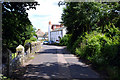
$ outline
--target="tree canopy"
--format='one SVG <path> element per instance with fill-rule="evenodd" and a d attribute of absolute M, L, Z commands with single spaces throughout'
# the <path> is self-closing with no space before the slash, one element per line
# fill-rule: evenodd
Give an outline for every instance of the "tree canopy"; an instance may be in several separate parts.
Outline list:
<path fill-rule="evenodd" d="M 101 71 L 106 70 L 108 77 L 109 77 L 113 80 L 115 79 L 118 80 L 120 79 L 119 75 L 120 75 L 120 53 L 120 2 L 108 2 L 110 3 L 105 2 L 101 3 L 93 2 L 83 2 L 77 3 L 68 2 L 70 3 L 66 3 L 66 6 L 63 11 L 62 18 L 63 23 L 67 29 L 68 30 L 68 34 L 61 39 L 61 44 L 66 45 L 69 50 L 73 53 L 80 57 L 82 60 L 82 58 L 87 60 L 96 66 L 98 66 L 95 68 L 99 69 L 99 67 Z"/>
<path fill-rule="evenodd" d="M 104 26 L 110 23 L 113 23 L 115 26 L 120 27 L 120 5 L 119 5 L 120 3 L 116 2 L 112 3 L 108 3 L 104 2 L 105 3 L 88 2 L 80 2 L 82 3 L 76 2 L 77 3 L 68 2 L 67 4 L 66 2 L 66 7 L 64 8 L 62 16 L 62 20 L 65 26 L 67 27 L 68 33 L 73 34 L 72 38 L 73 40 L 72 39 L 73 43 L 77 38 L 79 36 L 84 32 L 88 32 L 89 34 L 89 32 L 98 28 L 102 30 L 100 31 L 104 32 L 105 29 Z"/>
<path fill-rule="evenodd" d="M 31 38 L 35 32 L 35 31 L 28 17 L 28 13 L 25 11 L 31 9 L 36 9 L 36 6 L 39 5 L 37 2 L 19 2 L 21 3 L 15 2 L 5 2 L 3 3 L 2 4 L 2 36 L 3 42 L 2 40 L 3 45 L 4 45 L 8 48 L 12 50 L 14 53 L 15 51 L 15 47 L 16 47 L 20 44 L 22 44 L 23 45 L 25 41 L 26 40 Z"/>

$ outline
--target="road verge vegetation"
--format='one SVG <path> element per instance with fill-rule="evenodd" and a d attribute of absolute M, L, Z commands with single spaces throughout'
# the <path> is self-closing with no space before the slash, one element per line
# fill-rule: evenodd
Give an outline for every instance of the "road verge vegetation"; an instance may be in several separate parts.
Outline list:
<path fill-rule="evenodd" d="M 78 56 L 83 59 L 85 59 L 89 60 L 92 64 L 97 66 L 97 69 L 101 70 L 105 70 L 107 74 L 111 79 L 115 79 L 115 78 L 119 79 L 120 78 L 119 75 L 120 74 L 119 71 L 120 70 L 118 66 L 120 66 L 120 56 L 119 58 L 120 52 L 119 48 L 120 46 L 120 31 L 118 27 L 117 29 L 114 25 L 110 24 L 106 27 L 109 27 L 105 30 L 109 32 L 103 33 L 105 34 L 98 32 L 100 31 L 93 31 L 88 34 L 87 32 L 84 33 L 80 36 L 78 38 L 76 41 L 76 43 L 75 41 L 71 47 L 69 43 L 69 42 L 72 43 L 70 39 L 70 36 L 68 36 L 69 34 L 65 36 L 61 39 L 61 44 L 66 45 L 69 50 L 73 53 L 74 53 Z"/>
<path fill-rule="evenodd" d="M 108 75 L 109 79 L 110 80 L 120 80 L 120 76 L 119 78 L 120 72 L 120 31 L 120 3 L 118 2 L 107 2 L 103 3 L 97 2 L 83 2 L 77 3 L 68 2 L 70 3 L 66 3 L 64 10 L 63 8 L 62 18 L 62 22 L 66 28 L 67 30 L 67 35 L 71 35 L 69 36 L 71 37 L 65 36 L 61 39 L 61 44 L 62 44 L 66 45 L 69 50 L 81 58 L 89 61 L 94 65 L 96 66 L 96 70 L 98 70 L 104 72 Z"/>

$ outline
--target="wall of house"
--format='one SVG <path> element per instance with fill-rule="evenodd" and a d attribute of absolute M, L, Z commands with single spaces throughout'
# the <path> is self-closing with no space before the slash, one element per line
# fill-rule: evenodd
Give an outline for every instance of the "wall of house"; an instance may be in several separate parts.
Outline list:
<path fill-rule="evenodd" d="M 65 27 L 63 30 L 63 38 L 64 36 L 65 34 L 66 36 L 67 30 Z"/>
<path fill-rule="evenodd" d="M 51 40 L 55 42 L 58 42 L 59 40 L 59 37 L 62 37 L 62 31 L 53 31 L 55 32 L 51 32 Z M 57 39 L 58 41 L 56 41 Z"/>

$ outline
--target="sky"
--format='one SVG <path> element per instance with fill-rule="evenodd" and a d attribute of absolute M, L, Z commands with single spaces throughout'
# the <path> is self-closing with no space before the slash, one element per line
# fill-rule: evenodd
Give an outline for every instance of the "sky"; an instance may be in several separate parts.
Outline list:
<path fill-rule="evenodd" d="M 41 29 L 43 33 L 44 32 L 48 32 L 48 24 L 50 20 L 52 24 L 61 24 L 59 23 L 61 20 L 61 15 L 63 11 L 63 7 L 65 6 L 60 6 L 59 8 L 58 3 L 60 1 L 64 1 L 62 0 L 36 0 L 34 1 L 39 1 L 37 2 L 41 5 L 36 6 L 36 11 L 35 9 L 31 9 L 27 11 L 28 13 L 28 17 L 30 20 L 33 26 L 37 29 Z"/>

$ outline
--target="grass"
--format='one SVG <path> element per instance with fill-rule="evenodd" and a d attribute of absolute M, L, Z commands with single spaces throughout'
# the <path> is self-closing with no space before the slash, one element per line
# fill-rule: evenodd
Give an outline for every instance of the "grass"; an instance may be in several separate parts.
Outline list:
<path fill-rule="evenodd" d="M 12 53 L 12 59 L 14 59 L 17 55 L 17 53 Z"/>

